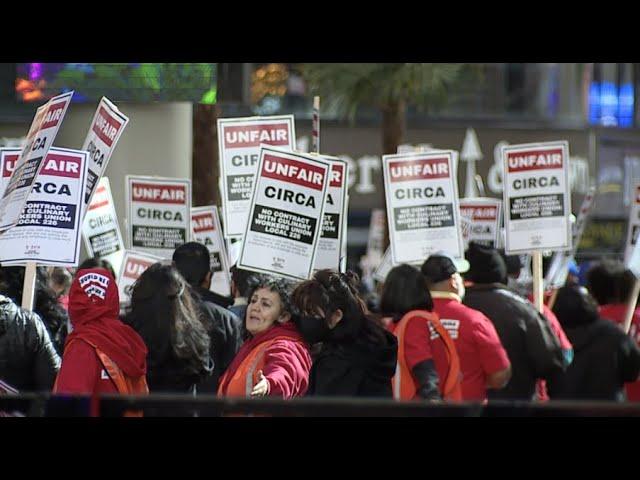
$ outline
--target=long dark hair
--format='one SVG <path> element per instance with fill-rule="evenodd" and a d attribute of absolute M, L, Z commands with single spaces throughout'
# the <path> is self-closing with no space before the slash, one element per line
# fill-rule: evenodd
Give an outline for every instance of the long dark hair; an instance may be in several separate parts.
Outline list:
<path fill-rule="evenodd" d="M 392 317 L 394 322 L 398 322 L 404 314 L 412 310 L 433 310 L 433 302 L 427 286 L 427 280 L 418 269 L 413 266 L 404 264 L 394 267 L 387 276 L 385 281 L 381 299 L 381 310 L 384 315 Z"/>
<path fill-rule="evenodd" d="M 327 321 L 338 309 L 342 311 L 343 317 L 332 333 L 332 340 L 354 340 L 360 338 L 365 338 L 376 342 L 384 341 L 384 335 L 380 330 L 380 325 L 370 317 L 365 303 L 358 293 L 359 277 L 353 272 L 339 273 L 329 270 L 320 270 L 315 273 L 313 279 L 302 282 L 293 292 L 292 301 L 298 315 L 311 316 L 317 316 L 319 308 L 324 314 L 324 320 Z"/>
<path fill-rule="evenodd" d="M 148 363 L 150 368 L 162 364 L 171 353 L 185 364 L 184 373 L 188 375 L 205 375 L 210 369 L 210 338 L 201 320 L 201 313 L 197 307 L 190 289 L 187 283 L 174 266 L 157 263 L 147 269 L 134 284 L 131 290 L 131 304 L 127 310 L 125 322 L 131 325 L 143 338 L 148 348 Z"/>

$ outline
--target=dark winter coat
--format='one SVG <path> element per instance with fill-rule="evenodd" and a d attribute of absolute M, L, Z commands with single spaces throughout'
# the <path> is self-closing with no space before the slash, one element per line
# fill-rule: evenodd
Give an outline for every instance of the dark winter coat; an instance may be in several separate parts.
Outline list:
<path fill-rule="evenodd" d="M 564 374 L 557 377 L 554 381 L 547 383 L 550 399 L 608 400 L 615 401 L 624 401 L 623 383 L 637 380 L 640 373 L 640 350 L 630 336 L 626 335 L 619 326 L 605 319 L 598 319 L 594 322 L 569 328 L 565 327 L 565 332 L 573 345 L 574 353 L 573 361 Z"/>
<path fill-rule="evenodd" d="M 467 287 L 463 303 L 468 306 L 481 312 L 491 320 L 508 355 L 512 368 L 512 376 L 508 384 L 503 389 L 487 391 L 489 400 L 496 399 L 503 400 L 510 399 L 531 400 L 535 393 L 536 379 L 548 379 L 564 371 L 566 367 L 562 349 L 546 318 L 536 311 L 532 304 L 522 298 L 502 284 L 493 283 L 491 284 L 478 284 Z"/>
<path fill-rule="evenodd" d="M 213 360 L 213 371 L 211 376 L 205 378 L 198 386 L 198 393 L 205 394 L 213 394 L 217 392 L 219 380 L 228 367 L 243 343 L 242 334 L 242 321 L 233 313 L 217 304 L 212 292 L 198 286 L 195 290 L 198 305 L 205 317 L 205 326 L 211 340 L 211 356 Z"/>
<path fill-rule="evenodd" d="M 41 319 L 37 314 L 22 309 L 5 296 L 0 295 L 0 379 L 20 391 L 51 391 L 60 367 L 61 360 Z"/>
<path fill-rule="evenodd" d="M 356 335 L 347 339 L 335 338 L 323 343 L 318 355 L 314 358 L 310 378 L 310 384 L 307 395 L 322 396 L 386 397 L 392 399 L 392 390 L 391 381 L 396 369 L 397 357 L 397 340 L 394 335 L 370 321 L 366 320 L 362 327 Z"/>

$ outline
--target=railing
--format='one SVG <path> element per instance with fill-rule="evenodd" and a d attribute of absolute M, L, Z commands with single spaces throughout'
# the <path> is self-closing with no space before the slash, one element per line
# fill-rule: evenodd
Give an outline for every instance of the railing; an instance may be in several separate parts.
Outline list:
<path fill-rule="evenodd" d="M 596 416 L 601 417 L 640 416 L 640 403 L 589 402 L 559 401 L 540 403 L 519 401 L 507 402 L 495 402 L 485 405 L 477 403 L 435 404 L 420 402 L 399 402 L 388 400 L 345 398 L 303 398 L 287 400 L 266 397 L 253 399 L 220 398 L 206 395 L 196 397 L 176 394 L 155 394 L 146 396 L 103 395 L 96 399 L 100 417 L 119 417 L 128 411 L 142 411 L 145 416 L 237 416 L 304 417 L 546 417 L 577 417 Z M 90 416 L 92 398 L 88 396 L 53 395 L 45 393 L 0 396 L 0 412 L 36 417 L 57 417 Z"/>

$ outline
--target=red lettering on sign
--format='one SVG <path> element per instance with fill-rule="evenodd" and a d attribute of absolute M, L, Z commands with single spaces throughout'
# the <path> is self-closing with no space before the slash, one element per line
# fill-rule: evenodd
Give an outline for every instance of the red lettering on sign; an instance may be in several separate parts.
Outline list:
<path fill-rule="evenodd" d="M 136 280 L 149 267 L 155 263 L 137 258 L 128 258 L 124 269 L 123 276 Z"/>
<path fill-rule="evenodd" d="M 558 148 L 556 149 L 541 149 L 507 153 L 508 169 L 509 173 L 545 169 L 563 169 L 562 149 Z"/>
<path fill-rule="evenodd" d="M 223 126 L 225 148 L 238 148 L 257 147 L 262 143 L 275 146 L 289 145 L 290 132 L 288 124 L 260 124 L 258 125 L 236 126 Z"/>
<path fill-rule="evenodd" d="M 317 190 L 322 190 L 326 172 L 320 165 L 313 165 L 290 159 L 269 155 L 265 155 L 262 170 L 262 176 L 306 187 Z"/>
<path fill-rule="evenodd" d="M 94 124 L 92 130 L 107 146 L 111 147 L 122 125 L 123 124 L 113 117 L 102 107 L 100 107 Z"/>
<path fill-rule="evenodd" d="M 215 231 L 213 219 L 213 215 L 210 213 L 203 213 L 203 214 L 192 215 L 192 220 L 194 233 L 199 233 L 205 231 Z"/>
<path fill-rule="evenodd" d="M 133 182 L 132 185 L 132 200 L 151 203 L 172 204 L 185 204 L 186 200 L 186 187 L 182 185 L 169 185 L 153 184 Z"/>
<path fill-rule="evenodd" d="M 42 175 L 47 175 L 72 178 L 79 178 L 81 173 L 81 162 L 78 157 L 66 154 L 52 153 L 48 153 L 46 159 L 46 160 L 41 172 Z"/>
<path fill-rule="evenodd" d="M 41 130 L 44 129 L 55 127 L 61 119 L 66 103 L 67 102 L 63 101 L 50 106 L 40 127 Z"/>
<path fill-rule="evenodd" d="M 90 206 L 88 208 L 89 211 L 108 205 L 109 200 L 106 194 L 106 190 L 105 186 L 100 186 L 96 190 L 91 202 Z"/>
<path fill-rule="evenodd" d="M 15 169 L 16 164 L 20 154 L 12 154 L 10 155 L 5 155 L 4 159 L 5 159 L 3 167 L 2 176 L 4 178 L 10 178 L 12 174 Z"/>
<path fill-rule="evenodd" d="M 432 179 L 447 178 L 450 176 L 449 169 L 449 163 L 447 158 L 433 158 L 431 159 L 422 159 L 407 161 L 392 162 L 389 164 L 390 178 L 391 182 L 410 181 L 424 179 Z"/>
<path fill-rule="evenodd" d="M 342 186 L 344 170 L 344 166 L 340 164 L 332 164 L 331 175 L 330 187 L 336 187 L 340 188 Z"/>

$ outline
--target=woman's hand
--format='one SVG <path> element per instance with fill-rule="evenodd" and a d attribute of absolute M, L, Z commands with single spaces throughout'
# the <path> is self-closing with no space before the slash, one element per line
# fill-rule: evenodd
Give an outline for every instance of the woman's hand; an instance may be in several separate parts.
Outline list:
<path fill-rule="evenodd" d="M 264 376 L 262 371 L 259 371 L 259 381 L 254 386 L 251 392 L 251 396 L 266 396 L 269 392 L 269 385 L 268 380 Z"/>

